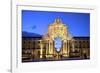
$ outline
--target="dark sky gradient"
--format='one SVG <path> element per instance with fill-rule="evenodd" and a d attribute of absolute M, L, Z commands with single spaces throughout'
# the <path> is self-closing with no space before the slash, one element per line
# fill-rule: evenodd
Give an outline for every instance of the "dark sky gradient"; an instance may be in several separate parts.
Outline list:
<path fill-rule="evenodd" d="M 38 11 L 26 10 L 22 10 L 22 31 L 30 32 L 35 33 L 37 33 L 41 35 L 45 35 L 43 34 L 45 33 L 49 30 L 46 29 L 48 29 L 48 25 L 54 23 L 55 19 L 59 17 L 60 18 L 61 18 L 63 24 L 66 24 L 68 27 L 69 33 L 73 36 L 89 36 L 90 34 L 90 14 L 88 13 L 80 13 L 64 12 L 59 12 L 43 11 Z"/>

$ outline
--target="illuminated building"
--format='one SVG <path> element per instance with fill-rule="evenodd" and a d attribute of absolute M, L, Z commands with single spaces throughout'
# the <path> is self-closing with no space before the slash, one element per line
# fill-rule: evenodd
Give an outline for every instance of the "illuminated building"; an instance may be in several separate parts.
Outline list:
<path fill-rule="evenodd" d="M 45 35 L 41 36 L 33 36 L 35 35 L 31 36 L 33 35 L 29 36 L 23 36 L 22 39 L 22 62 L 33 61 L 33 62 L 36 61 L 49 61 L 49 60 L 51 61 L 54 60 L 52 61 L 57 60 L 72 60 L 77 59 L 75 60 L 80 59 L 89 59 L 90 57 L 90 39 L 91 38 L 87 37 L 82 36 L 84 37 L 77 36 L 79 37 L 72 37 L 69 32 L 68 29 L 68 27 L 64 24 L 62 24 L 62 22 L 60 18 L 56 19 L 54 23 L 49 25 L 48 27 L 48 31 Z"/>

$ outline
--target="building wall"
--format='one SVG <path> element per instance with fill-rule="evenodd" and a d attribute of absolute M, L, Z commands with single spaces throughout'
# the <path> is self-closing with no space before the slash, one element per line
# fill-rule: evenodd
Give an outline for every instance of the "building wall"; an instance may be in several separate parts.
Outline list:
<path fill-rule="evenodd" d="M 30 37 L 26 38 L 23 37 L 22 42 L 22 53 L 23 51 L 22 56 L 22 61 L 30 61 L 41 60 L 40 56 L 41 54 L 41 50 L 40 41 L 38 41 L 43 39 L 41 38 L 28 38 Z M 74 40 L 74 48 L 72 47 L 72 43 L 70 40 L 69 44 L 70 48 L 68 49 L 70 49 L 69 52 L 69 57 L 67 58 L 76 58 L 85 59 L 89 59 L 90 57 L 90 44 L 89 37 L 75 37 Z M 42 55 L 42 59 L 46 59 L 44 60 L 49 59 L 47 60 L 51 59 L 52 60 L 53 59 L 58 60 L 56 59 L 61 59 L 62 58 L 62 54 L 60 54 L 56 51 L 55 47 L 54 47 L 54 43 L 50 43 L 53 44 L 53 48 L 52 49 L 54 48 L 53 53 L 54 54 L 49 54 L 48 51 L 48 47 L 46 47 L 46 45 L 50 45 L 46 42 L 43 43 L 44 45 L 42 52 L 43 52 Z M 52 58 L 46 57 L 48 55 L 53 55 Z M 26 60 L 25 58 L 26 56 Z M 57 56 L 58 55 L 60 56 Z"/>
<path fill-rule="evenodd" d="M 70 53 L 74 53 L 74 54 L 70 54 L 70 57 L 74 57 L 72 56 L 76 53 L 77 55 L 76 54 L 77 57 L 86 58 L 90 58 L 90 42 L 89 37 L 77 37 L 73 38 L 76 40 L 74 42 L 75 48 L 74 50 L 71 46 L 70 49 Z"/>

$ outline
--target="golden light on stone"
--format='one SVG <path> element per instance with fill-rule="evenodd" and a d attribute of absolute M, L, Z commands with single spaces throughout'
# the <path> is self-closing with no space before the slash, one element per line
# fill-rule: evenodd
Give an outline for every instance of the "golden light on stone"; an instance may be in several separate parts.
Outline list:
<path fill-rule="evenodd" d="M 32 39 L 30 43 L 29 44 L 25 43 L 24 42 L 22 47 L 25 48 L 25 49 L 24 48 L 23 53 L 24 51 L 26 49 L 26 50 L 25 53 L 29 52 L 28 51 L 29 50 L 30 52 L 30 46 L 32 47 L 31 50 L 31 55 L 28 56 L 28 53 L 27 55 L 29 59 L 31 56 L 31 60 L 39 60 L 37 61 L 42 60 L 60 60 L 64 58 L 65 59 L 71 58 L 71 55 L 73 58 L 73 55 L 75 59 L 77 55 L 78 57 L 83 58 L 84 58 L 84 56 L 88 58 L 90 57 L 89 42 L 89 38 L 88 40 L 84 40 L 84 38 L 82 39 L 79 38 L 78 40 L 72 37 L 68 30 L 68 28 L 66 24 L 63 24 L 60 18 L 56 19 L 55 19 L 54 23 L 49 25 L 48 28 L 47 32 L 45 32 L 45 34 L 40 38 L 42 39 Z M 80 45 L 79 41 L 86 41 L 85 45 L 89 44 L 88 45 L 85 49 L 84 46 L 80 46 L 84 44 L 81 43 Z M 27 57 L 26 56 L 22 54 L 23 55 L 23 59 Z M 24 38 L 25 42 L 27 41 L 26 37 L 25 40 Z M 79 47 L 77 49 L 77 45 L 81 47 Z M 54 39 L 58 39 L 57 38 L 61 40 L 56 40 Z M 59 41 L 58 42 L 58 43 L 55 42 Z M 35 44 L 32 43 L 35 42 Z M 28 50 L 27 50 L 26 47 L 27 49 L 28 47 Z M 29 39 L 28 41 L 30 41 Z M 33 48 L 32 46 L 33 44 Z M 77 54 L 78 52 L 78 56 Z M 76 42 L 78 43 L 75 43 Z"/>
<path fill-rule="evenodd" d="M 62 47 L 59 53 L 62 54 L 64 57 L 68 57 L 69 50 L 68 50 L 69 48 L 67 44 L 68 42 L 67 41 L 70 41 L 66 39 L 71 38 L 69 37 L 68 31 L 65 25 L 66 25 L 61 22 L 61 19 L 59 18 L 55 20 L 55 22 L 53 24 L 49 25 L 49 27 L 48 27 L 48 34 L 44 35 L 43 37 L 51 38 L 48 40 L 49 41 L 49 52 L 47 54 L 54 54 L 57 55 L 57 59 L 59 55 L 58 55 L 58 52 L 55 51 L 55 47 L 50 44 L 50 41 L 53 42 L 55 38 L 57 38 L 60 37 L 62 41 L 62 43 L 64 43 L 64 44 L 62 44 Z M 46 57 L 50 57 L 50 56 L 46 56 Z M 46 35 L 49 35 L 49 36 L 46 36 Z M 44 40 L 46 40 L 45 38 Z M 51 29 L 53 29 L 51 30 Z M 53 34 L 51 35 L 51 34 Z M 50 50 L 52 50 L 50 51 Z M 67 32 L 66 31 L 67 31 Z M 68 34 L 68 35 L 67 34 Z M 71 39 L 70 39 L 71 40 Z M 46 49 L 47 50 L 47 49 Z M 52 56 L 51 57 L 52 57 Z"/>

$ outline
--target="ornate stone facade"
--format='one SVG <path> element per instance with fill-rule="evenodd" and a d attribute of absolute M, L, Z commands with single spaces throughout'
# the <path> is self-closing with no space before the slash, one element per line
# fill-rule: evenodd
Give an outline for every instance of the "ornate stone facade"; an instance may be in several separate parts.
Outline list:
<path fill-rule="evenodd" d="M 59 58 L 61 57 L 59 56 L 65 57 L 69 57 L 69 43 L 72 39 L 72 38 L 68 32 L 68 28 L 64 23 L 63 25 L 61 21 L 58 17 L 58 19 L 56 19 L 54 23 L 49 25 L 48 28 L 48 30 L 47 35 L 46 33 L 43 37 L 43 41 L 44 41 L 49 45 L 44 45 L 48 47 L 47 49 L 46 47 L 46 54 L 52 54 L 50 55 L 46 55 L 46 57 L 53 57 L 54 59 L 54 57 L 58 59 Z M 60 38 L 62 43 L 61 46 L 60 50 L 58 53 L 57 50 L 56 51 L 57 48 L 53 45 L 55 45 L 54 41 L 55 43 L 55 38 Z"/>
<path fill-rule="evenodd" d="M 65 23 L 64 25 L 59 17 L 58 19 L 56 19 L 54 23 L 49 25 L 48 27 L 48 31 L 47 32 L 44 36 L 38 37 L 22 37 L 22 60 L 23 62 L 28 61 L 41 61 L 56 60 L 67 60 L 76 58 L 77 59 L 85 59 L 85 58 L 89 59 L 90 57 L 90 50 L 89 37 L 74 37 L 70 36 L 70 34 L 68 30 L 68 28 Z M 85 42 L 82 42 L 83 41 Z"/>

